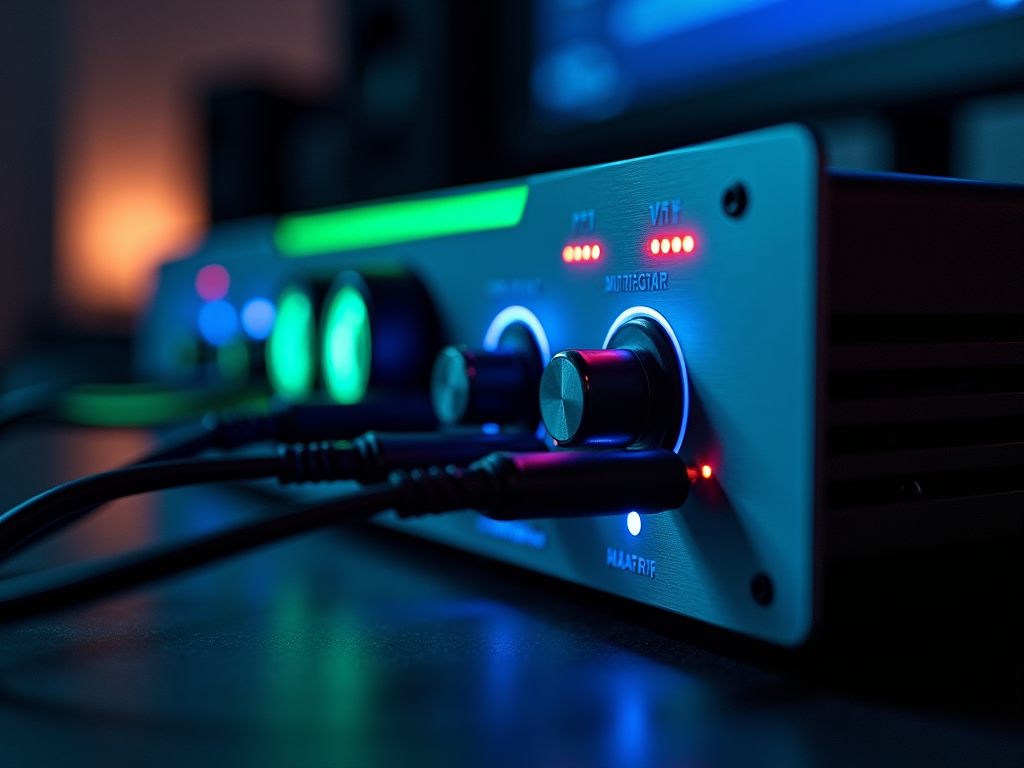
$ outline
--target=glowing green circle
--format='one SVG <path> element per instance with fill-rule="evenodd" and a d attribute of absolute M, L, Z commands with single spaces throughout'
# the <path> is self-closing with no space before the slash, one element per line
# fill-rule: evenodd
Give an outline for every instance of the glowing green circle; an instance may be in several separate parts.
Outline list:
<path fill-rule="evenodd" d="M 309 296 L 301 289 L 293 286 L 285 289 L 279 297 L 276 317 L 273 329 L 267 343 L 266 364 L 269 378 L 274 391 L 289 400 L 298 401 L 306 398 L 314 387 L 316 371 L 316 333 L 313 308 Z"/>
<path fill-rule="evenodd" d="M 351 286 L 344 286 L 335 293 L 325 313 L 322 341 L 322 361 L 325 385 L 330 396 L 339 403 L 350 404 L 359 402 L 365 394 L 369 382 L 372 352 L 369 313 L 364 297 L 357 289 Z"/>

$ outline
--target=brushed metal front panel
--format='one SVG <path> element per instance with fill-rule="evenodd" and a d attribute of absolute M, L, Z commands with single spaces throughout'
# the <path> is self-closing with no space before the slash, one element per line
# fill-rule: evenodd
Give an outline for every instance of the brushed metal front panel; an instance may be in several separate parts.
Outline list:
<path fill-rule="evenodd" d="M 539 320 L 553 353 L 566 348 L 601 348 L 612 323 L 627 310 L 649 308 L 665 318 L 683 351 L 689 382 L 689 417 L 680 452 L 690 463 L 713 467 L 712 479 L 698 481 L 684 509 L 645 516 L 637 536 L 628 531 L 625 516 L 498 525 L 469 512 L 402 523 L 385 517 L 382 522 L 422 536 L 783 645 L 798 645 L 807 638 L 813 619 L 814 458 L 819 176 L 817 145 L 806 128 L 787 125 L 647 158 L 529 178 L 529 195 L 522 222 L 516 227 L 305 259 L 285 259 L 273 253 L 247 257 L 239 292 L 264 290 L 291 269 L 333 270 L 399 264 L 419 274 L 434 299 L 449 341 L 481 346 L 493 319 L 509 307 L 522 307 Z M 159 298 L 148 326 L 154 350 L 149 367 L 159 369 L 160 344 L 179 320 L 176 308 Z M 226 247 L 212 243 L 194 259 L 166 268 L 162 285 L 188 284 L 198 262 L 231 258 Z M 694 252 L 654 256 L 648 246 L 653 235 L 684 233 L 694 236 Z M 724 190 L 740 181 L 748 192 L 748 208 L 738 219 L 728 216 L 721 205 Z M 568 243 L 600 243 L 600 259 L 566 263 L 561 252 Z M 768 606 L 756 602 L 750 584 L 758 573 L 769 577 L 774 595 Z M 573 235 L 574 214 L 592 212 L 593 231 Z M 668 223 L 656 222 L 660 203 L 668 203 Z"/>

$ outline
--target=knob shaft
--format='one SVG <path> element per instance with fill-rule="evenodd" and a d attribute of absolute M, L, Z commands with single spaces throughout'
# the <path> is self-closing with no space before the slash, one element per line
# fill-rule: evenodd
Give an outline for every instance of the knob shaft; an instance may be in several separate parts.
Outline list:
<path fill-rule="evenodd" d="M 539 364 L 530 359 L 529 355 L 515 349 L 503 349 L 492 352 L 470 350 L 463 346 L 450 346 L 443 349 L 435 360 L 431 383 L 431 396 L 434 409 L 439 421 L 446 424 L 463 423 L 470 424 L 493 423 L 505 424 L 521 422 L 536 427 L 538 419 L 536 397 Z"/>

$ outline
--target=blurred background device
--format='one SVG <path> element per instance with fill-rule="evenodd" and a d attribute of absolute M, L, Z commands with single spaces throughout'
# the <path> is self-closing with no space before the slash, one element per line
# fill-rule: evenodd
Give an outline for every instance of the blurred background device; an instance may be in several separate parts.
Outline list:
<path fill-rule="evenodd" d="M 532 43 L 515 113 L 532 123 L 523 151 L 541 156 L 574 151 L 580 158 L 615 152 L 615 145 L 629 145 L 632 154 L 665 148 L 684 137 L 688 141 L 796 118 L 814 123 L 823 137 L 831 166 L 921 174 L 973 176 L 978 172 L 963 155 L 970 119 L 962 114 L 967 100 L 978 95 L 1021 88 L 1022 64 L 1016 43 L 1023 29 L 1011 2 L 944 1 L 869 2 L 836 7 L 798 0 L 732 0 L 680 3 L 669 0 L 612 0 L 597 2 L 549 2 L 535 1 L 528 24 Z"/>
<path fill-rule="evenodd" d="M 459 0 L 325 0 L 134 4 L 121 0 L 90 0 L 72 4 L 15 0 L 4 5 L 2 92 L 5 100 L 0 157 L 4 211 L 0 258 L 4 296 L 0 359 L 9 361 L 36 341 L 73 332 L 128 335 L 153 289 L 154 266 L 193 250 L 210 224 L 633 157 L 793 119 L 813 125 L 832 167 L 944 175 L 995 181 L 1024 182 L 1021 134 L 1024 118 L 1024 14 L 1014 0 L 925 0 L 834 8 L 801 0 L 673 2 L 665 0 L 504 0 L 484 7 Z"/>

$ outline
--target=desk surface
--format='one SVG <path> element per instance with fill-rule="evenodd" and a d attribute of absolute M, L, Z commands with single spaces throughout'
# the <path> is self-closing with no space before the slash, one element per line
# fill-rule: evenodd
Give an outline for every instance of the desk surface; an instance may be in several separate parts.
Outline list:
<path fill-rule="evenodd" d="M 1024 765 L 1019 679 L 1003 680 L 989 665 L 943 665 L 903 677 L 892 663 L 876 665 L 853 648 L 834 652 L 825 665 L 799 662 L 677 622 L 665 623 L 588 593 L 365 526 L 306 537 L 86 608 L 0 628 L 0 761 L 3 765 L 232 764 L 283 766 L 434 764 L 569 766 L 724 765 Z M 231 488 L 207 487 L 118 502 L 62 538 L 21 556 L 4 568 L 7 574 L 212 530 L 269 508 L 270 501 Z M 5 508 L 62 480 L 111 467 L 141 454 L 152 438 L 144 433 L 40 427 L 17 430 L 0 439 L 1 502 Z"/>

